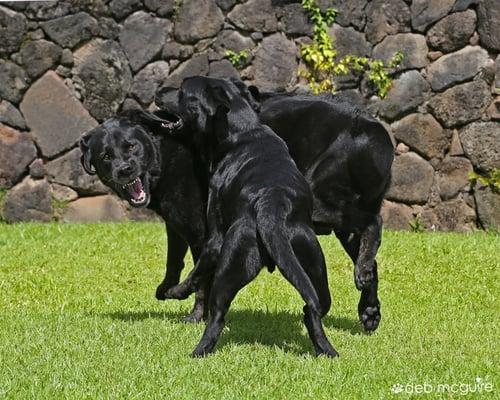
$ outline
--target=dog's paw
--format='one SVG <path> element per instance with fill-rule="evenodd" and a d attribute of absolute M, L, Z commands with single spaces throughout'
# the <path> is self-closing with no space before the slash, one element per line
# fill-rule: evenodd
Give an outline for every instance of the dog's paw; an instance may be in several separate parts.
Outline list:
<path fill-rule="evenodd" d="M 194 358 L 203 358 L 210 354 L 210 351 L 204 348 L 197 347 L 191 354 L 191 357 Z"/>
<path fill-rule="evenodd" d="M 370 333 L 374 331 L 378 328 L 381 318 L 380 305 L 360 307 L 359 312 L 359 318 L 365 330 Z"/>
<path fill-rule="evenodd" d="M 316 352 L 318 357 L 323 356 L 330 358 L 335 358 L 340 356 L 338 352 L 335 349 L 331 348 L 332 349 L 327 349 L 320 351 Z"/>
<path fill-rule="evenodd" d="M 163 283 L 157 287 L 155 295 L 157 300 L 164 300 L 168 297 L 166 297 L 166 293 L 169 288 L 169 286 L 168 286 Z"/>
<path fill-rule="evenodd" d="M 203 314 L 204 313 L 200 312 L 193 311 L 193 312 L 187 315 L 182 318 L 182 322 L 187 323 L 198 323 L 203 321 L 204 319 Z"/>
<path fill-rule="evenodd" d="M 354 273 L 354 278 L 355 284 L 357 289 L 361 291 L 362 290 L 370 287 L 370 286 L 373 282 L 375 278 L 375 274 L 372 268 L 357 268 L 356 266 Z"/>
<path fill-rule="evenodd" d="M 155 295 L 158 300 L 164 300 L 167 298 L 166 293 L 169 289 L 173 287 L 177 284 L 179 283 L 179 281 L 170 279 L 169 280 L 165 279 L 164 279 L 157 287 Z"/>
<path fill-rule="evenodd" d="M 168 289 L 165 293 L 165 297 L 168 299 L 175 299 L 182 300 L 188 298 L 194 291 L 190 286 L 190 285 L 183 283 L 182 283 Z"/>

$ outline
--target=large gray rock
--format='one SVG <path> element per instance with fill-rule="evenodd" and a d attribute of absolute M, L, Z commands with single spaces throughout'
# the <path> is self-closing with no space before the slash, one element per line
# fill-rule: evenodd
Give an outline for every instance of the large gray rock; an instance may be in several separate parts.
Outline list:
<path fill-rule="evenodd" d="M 27 89 L 29 80 L 24 70 L 17 65 L 9 61 L 0 60 L 0 97 L 12 103 L 19 103 L 25 90 Z"/>
<path fill-rule="evenodd" d="M 85 41 L 89 40 L 98 33 L 98 24 L 95 18 L 83 12 L 76 13 L 78 14 L 66 16 L 41 23 L 42 28 L 48 36 L 50 38 L 62 47 L 72 48 Z"/>
<path fill-rule="evenodd" d="M 473 170 L 472 164 L 467 158 L 461 157 L 451 157 L 447 156 L 438 167 L 438 173 L 437 178 L 440 191 L 440 195 L 443 200 L 447 200 L 456 196 L 459 192 L 465 188 L 468 189 L 470 184 L 469 179 L 469 175 Z"/>
<path fill-rule="evenodd" d="M 92 116 L 101 121 L 114 115 L 125 98 L 131 86 L 132 81 L 132 77 L 126 57 L 118 44 L 113 41 L 106 41 L 99 39 L 95 39 L 80 48 L 74 53 L 75 65 L 73 69 L 73 75 L 79 79 L 84 89 L 84 104 Z"/>
<path fill-rule="evenodd" d="M 111 13 L 115 18 L 115 19 L 119 20 L 124 18 L 133 12 L 138 10 L 142 8 L 142 4 L 141 0 L 111 0 L 109 6 Z"/>
<path fill-rule="evenodd" d="M 446 127 L 452 127 L 470 122 L 479 119 L 491 100 L 490 91 L 488 84 L 481 80 L 471 82 L 462 84 L 451 88 L 433 97 L 429 102 L 429 108 L 435 117 Z"/>
<path fill-rule="evenodd" d="M 254 62 L 255 74 L 255 84 L 261 89 L 265 91 L 270 90 L 283 90 L 294 83 L 296 78 L 297 65 L 296 58 L 296 47 L 294 43 L 290 41 L 282 34 L 277 33 L 267 37 L 265 37 L 258 48 Z"/>
<path fill-rule="evenodd" d="M 427 57 L 428 49 L 424 35 L 406 33 L 405 33 L 388 36 L 373 49 L 373 58 L 381 60 L 387 64 L 392 58 L 397 51 L 401 51 L 404 56 L 399 68 L 402 70 L 407 69 L 416 69 L 426 67 L 429 61 Z"/>
<path fill-rule="evenodd" d="M 65 222 L 103 222 L 122 221 L 126 219 L 125 209 L 121 201 L 114 196 L 108 195 L 104 196 L 81 198 L 69 203 L 62 216 L 62 220 Z"/>
<path fill-rule="evenodd" d="M 476 122 L 467 126 L 460 131 L 460 138 L 464 151 L 466 155 L 477 169 L 484 172 L 490 171 L 496 168 L 500 168 L 500 122 Z"/>
<path fill-rule="evenodd" d="M 441 231 L 448 231 L 469 232 L 474 230 L 476 217 L 474 210 L 462 199 L 457 199 L 441 203 L 440 203 L 434 208 L 434 212 L 437 218 L 437 224 L 436 228 Z"/>
<path fill-rule="evenodd" d="M 412 25 L 414 29 L 420 32 L 424 32 L 430 25 L 448 14 L 452 9 L 456 0 L 413 0 L 411 6 L 411 13 Z"/>
<path fill-rule="evenodd" d="M 441 57 L 429 66 L 427 79 L 430 83 L 433 90 L 440 91 L 458 83 L 471 79 L 483 69 L 490 61 L 487 51 L 478 46 L 467 46 L 461 50 Z"/>
<path fill-rule="evenodd" d="M 293 3 L 295 4 L 286 4 L 283 8 L 282 12 L 283 16 L 283 20 L 285 28 L 285 32 L 289 35 L 311 35 L 313 31 L 313 25 L 309 19 L 304 9 L 301 4 Z"/>
<path fill-rule="evenodd" d="M 132 95 L 143 105 L 148 105 L 153 102 L 155 93 L 159 86 L 168 78 L 169 72 L 169 67 L 167 62 L 163 61 L 158 61 L 147 65 L 135 76 L 131 91 Z"/>
<path fill-rule="evenodd" d="M 476 24 L 476 13 L 472 10 L 468 10 L 463 12 L 454 13 L 444 18 L 433 26 L 427 33 L 427 41 L 432 48 L 447 53 L 457 50 L 465 46 L 474 32 Z"/>
<path fill-rule="evenodd" d="M 47 163 L 46 167 L 48 178 L 51 183 L 55 183 L 66 186 L 71 188 L 81 195 L 91 195 L 107 193 L 110 191 L 106 186 L 105 187 L 96 175 L 90 175 L 86 173 L 81 164 L 81 152 L 79 148 L 75 148 L 61 157 Z"/>
<path fill-rule="evenodd" d="M 388 35 L 392 35 L 401 32 L 410 32 L 410 9 L 403 0 L 372 0 L 366 7 L 367 21 L 365 31 L 367 39 L 373 44 L 378 43 Z"/>
<path fill-rule="evenodd" d="M 184 78 L 199 75 L 207 75 L 209 71 L 208 55 L 206 53 L 202 53 L 194 56 L 187 61 L 179 65 L 169 77 L 165 80 L 164 86 L 169 87 L 174 87 L 178 88 L 182 82 Z"/>
<path fill-rule="evenodd" d="M 45 157 L 52 157 L 73 146 L 81 134 L 91 129 L 97 125 L 96 121 L 92 118 L 79 101 L 74 98 L 69 90 L 55 72 L 50 71 L 32 85 L 24 97 L 20 107 L 37 143 Z"/>
<path fill-rule="evenodd" d="M 195 43 L 201 39 L 209 38 L 214 36 L 222 29 L 224 22 L 224 16 L 221 11 L 217 6 L 214 0 L 206 0 L 202 1 L 183 1 L 176 19 L 175 30 L 175 36 L 177 40 L 183 43 Z"/>
<path fill-rule="evenodd" d="M 337 51 L 337 56 L 340 57 L 350 54 L 362 57 L 365 56 L 369 56 L 371 51 L 371 44 L 365 39 L 365 35 L 357 31 L 351 27 L 346 28 L 334 23 L 328 30 L 329 35 L 335 43 L 335 48 Z"/>
<path fill-rule="evenodd" d="M 255 47 L 255 43 L 253 41 L 250 37 L 246 37 L 242 35 L 238 32 L 234 30 L 222 30 L 217 36 L 216 40 L 213 45 L 214 50 L 223 55 L 226 50 L 231 50 L 235 52 L 239 52 L 244 50 L 248 51 L 253 49 Z"/>
<path fill-rule="evenodd" d="M 217 78 L 238 78 L 240 77 L 239 73 L 231 63 L 227 60 L 222 60 L 218 61 L 215 61 L 209 64 L 209 76 Z"/>
<path fill-rule="evenodd" d="M 483 186 L 475 190 L 474 195 L 479 220 L 482 227 L 486 229 L 496 228 L 496 229 L 500 228 L 500 193 L 495 193 L 490 188 Z"/>
<path fill-rule="evenodd" d="M 21 44 L 26 31 L 27 22 L 25 17 L 22 14 L 1 6 L 0 7 L 0 57 L 4 57 L 16 52 Z"/>
<path fill-rule="evenodd" d="M 138 11 L 128 17 L 125 21 L 119 36 L 120 43 L 126 54 L 133 72 L 140 69 L 160 53 L 172 26 L 169 20 L 158 18 L 142 11 Z"/>
<path fill-rule="evenodd" d="M 68 14 L 73 11 L 71 2 L 59 1 L 34 1 L 27 5 L 24 14 L 27 17 L 32 20 L 37 20 L 42 21 L 59 18 Z"/>
<path fill-rule="evenodd" d="M 30 134 L 19 132 L 7 126 L 0 124 L 0 189 L 9 188 L 16 184 L 27 170 L 28 165 L 35 159 L 37 151 L 32 138 Z"/>
<path fill-rule="evenodd" d="M 172 15 L 176 6 L 176 0 L 144 0 L 144 5 L 150 10 L 154 12 L 161 17 L 166 17 Z"/>
<path fill-rule="evenodd" d="M 176 59 L 181 60 L 185 60 L 193 55 L 193 47 L 189 45 L 182 45 L 176 42 L 170 41 L 165 44 L 162 50 L 162 58 L 166 60 Z"/>
<path fill-rule="evenodd" d="M 409 152 L 396 157 L 392 167 L 392 181 L 391 186 L 386 196 L 388 200 L 402 201 L 400 202 L 423 204 L 427 202 L 433 182 L 434 170 L 431 165 L 415 153 Z"/>
<path fill-rule="evenodd" d="M 407 205 L 384 200 L 382 206 L 380 213 L 383 220 L 384 227 L 387 228 L 397 230 L 410 230 L 410 222 L 412 222 L 414 218 L 413 213 L 413 209 Z"/>
<path fill-rule="evenodd" d="M 478 31 L 481 39 L 481 43 L 488 48 L 497 52 L 500 51 L 500 2 L 497 0 L 483 0 L 479 2 L 478 9 Z"/>
<path fill-rule="evenodd" d="M 58 63 L 62 54 L 62 49 L 53 43 L 42 39 L 43 40 L 30 41 L 23 45 L 21 52 L 21 56 L 24 67 L 31 79 L 36 78 L 40 76 L 48 70 L 54 68 Z"/>
<path fill-rule="evenodd" d="M 364 11 L 370 1 L 367 0 L 320 0 L 316 2 L 323 10 L 327 7 L 334 7 L 338 12 L 335 21 L 342 26 L 347 26 L 352 25 L 358 30 L 362 30 L 365 26 L 367 13 Z"/>
<path fill-rule="evenodd" d="M 26 124 L 23 117 L 17 108 L 7 101 L 0 101 L 0 123 L 4 123 L 12 127 L 22 129 L 26 129 Z"/>
<path fill-rule="evenodd" d="M 278 22 L 272 0 L 250 0 L 242 4 L 236 5 L 232 11 L 228 15 L 228 19 L 239 28 L 245 31 L 268 32 L 275 32 L 278 28 Z"/>
<path fill-rule="evenodd" d="M 379 111 L 380 115 L 392 120 L 397 118 L 407 113 L 414 111 L 419 105 L 423 103 L 430 87 L 426 80 L 416 71 L 411 70 L 404 73 L 396 80 L 392 81 L 392 86 L 387 95 L 380 103 L 380 107 Z"/>
<path fill-rule="evenodd" d="M 10 223 L 20 222 L 37 221 L 48 222 L 52 220 L 52 211 L 50 186 L 46 180 L 32 180 L 29 176 L 9 191 L 6 197 L 3 211 L 3 215 L 6 221 Z"/>
<path fill-rule="evenodd" d="M 395 138 L 400 141 L 408 145 L 412 149 L 428 159 L 437 158 L 442 158 L 445 150 L 448 148 L 450 138 L 448 134 L 430 114 L 422 114 L 418 113 L 409 115 L 398 121 L 392 125 L 392 131 Z"/>

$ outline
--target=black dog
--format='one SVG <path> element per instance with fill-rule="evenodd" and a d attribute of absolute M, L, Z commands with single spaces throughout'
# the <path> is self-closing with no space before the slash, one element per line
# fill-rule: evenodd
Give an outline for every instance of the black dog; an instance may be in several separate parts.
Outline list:
<path fill-rule="evenodd" d="M 363 282 L 358 310 L 359 317 L 366 330 L 374 331 L 380 322 L 380 304 L 377 294 L 378 278 L 375 258 L 380 241 L 381 230 L 380 205 L 390 182 L 390 172 L 393 156 L 393 148 L 388 134 L 380 123 L 359 109 L 332 96 L 308 96 L 259 94 L 255 87 L 246 87 L 241 81 L 235 81 L 241 92 L 260 113 L 258 117 L 286 141 L 291 154 L 314 192 L 313 222 L 316 233 L 327 234 L 334 231 L 355 264 L 355 280 L 359 288 Z M 121 151 L 127 144 L 127 137 L 134 131 L 143 133 L 136 139 L 153 145 L 156 162 L 152 163 L 147 153 L 142 153 L 143 165 L 150 165 L 152 170 L 148 185 L 150 202 L 148 206 L 159 214 L 166 221 L 168 248 L 166 275 L 156 292 L 157 299 L 164 300 L 166 291 L 178 282 L 184 264 L 183 260 L 189 245 L 195 263 L 199 256 L 205 236 L 205 215 L 208 178 L 206 172 L 196 161 L 200 158 L 193 155 L 194 147 L 188 140 L 189 134 L 171 138 L 163 126 L 177 120 L 167 112 L 151 113 L 134 111 L 111 118 L 89 133 L 81 140 L 82 160 L 87 173 L 95 173 L 92 164 L 96 164 L 99 177 L 120 195 L 129 198 L 120 186 L 114 185 L 111 176 L 112 165 L 102 159 L 104 146 L 112 147 L 120 161 L 127 150 Z M 178 111 L 177 90 L 163 88 L 157 94 L 157 105 Z M 194 311 L 185 318 L 189 321 L 200 321 L 206 313 L 204 290 L 197 292 Z M 356 279 L 364 276 L 369 279 Z"/>
<path fill-rule="evenodd" d="M 324 334 L 321 319 L 329 310 L 331 304 L 324 257 L 312 227 L 312 198 L 309 186 L 291 158 L 285 143 L 266 126 L 260 123 L 257 115 L 233 84 L 225 80 L 203 77 L 184 79 L 179 93 L 180 114 L 184 123 L 189 124 L 199 150 L 209 170 L 209 194 L 207 215 L 208 229 L 207 241 L 197 265 L 185 281 L 167 291 L 167 298 L 185 298 L 201 285 L 212 281 L 209 302 L 209 317 L 205 333 L 192 355 L 202 356 L 212 351 L 223 328 L 225 315 L 237 292 L 255 278 L 264 265 L 272 269 L 276 265 L 285 278 L 298 290 L 306 304 L 304 308 L 304 321 L 317 354 L 323 354 L 333 357 L 338 355 Z"/>
<path fill-rule="evenodd" d="M 172 129 L 177 129 L 176 117 L 165 112 L 150 113 L 138 110 L 123 113 L 116 117 L 109 119 L 85 135 L 80 142 L 82 154 L 82 165 L 88 174 L 97 174 L 101 180 L 134 207 L 148 207 L 160 215 L 166 223 L 168 242 L 167 272 L 163 281 L 157 289 L 157 297 L 163 299 L 166 290 L 179 282 L 181 272 L 184 266 L 184 258 L 189 244 L 194 261 L 198 260 L 205 239 L 206 217 L 207 177 L 202 166 L 198 164 L 197 157 L 193 157 L 193 150 L 183 137 L 175 138 L 165 133 Z M 203 291 L 196 296 L 199 300 L 192 314 L 186 316 L 187 321 L 199 321 L 204 312 Z"/>
<path fill-rule="evenodd" d="M 359 318 L 367 331 L 374 331 L 380 323 L 380 302 L 377 295 L 378 283 L 377 264 L 375 258 L 380 244 L 382 223 L 379 213 L 382 201 L 390 183 L 390 174 L 393 157 L 393 147 L 388 133 L 378 121 L 358 108 L 332 95 L 307 95 L 259 93 L 256 87 L 248 87 L 235 79 L 234 84 L 258 113 L 260 121 L 268 126 L 287 143 L 291 155 L 313 191 L 313 224 L 317 234 L 328 234 L 333 230 L 354 263 L 354 280 L 361 293 L 358 309 Z M 177 90 L 170 88 L 161 88 L 156 95 L 157 106 L 178 112 Z M 204 309 L 200 304 L 203 298 L 197 295 L 196 310 Z"/>

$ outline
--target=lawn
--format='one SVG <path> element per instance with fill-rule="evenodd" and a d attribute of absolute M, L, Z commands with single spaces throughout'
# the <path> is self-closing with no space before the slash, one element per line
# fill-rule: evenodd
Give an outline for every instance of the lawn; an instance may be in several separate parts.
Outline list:
<path fill-rule="evenodd" d="M 166 239 L 162 224 L 140 223 L 86 225 L 40 224 L 0 225 L 0 398 L 26 399 L 145 398 L 170 399 L 365 399 L 408 398 L 411 393 L 432 388 L 425 398 L 463 398 L 477 398 L 478 394 L 465 393 L 475 388 L 488 398 L 499 398 L 500 336 L 499 298 L 500 236 L 490 233 L 456 234 L 385 232 L 379 257 L 380 291 L 383 317 L 380 328 L 372 335 L 364 334 L 357 322 L 358 293 L 354 287 L 350 263 L 334 237 L 321 237 L 329 270 L 330 287 L 334 299 L 332 309 L 324 321 L 328 336 L 341 355 L 339 359 L 316 358 L 301 319 L 302 303 L 296 292 L 277 272 L 270 274 L 265 270 L 237 296 L 228 315 L 228 323 L 214 354 L 203 360 L 188 357 L 201 336 L 204 325 L 183 324 L 179 319 L 190 310 L 192 300 L 159 302 L 154 297 L 155 288 L 163 277 Z"/>

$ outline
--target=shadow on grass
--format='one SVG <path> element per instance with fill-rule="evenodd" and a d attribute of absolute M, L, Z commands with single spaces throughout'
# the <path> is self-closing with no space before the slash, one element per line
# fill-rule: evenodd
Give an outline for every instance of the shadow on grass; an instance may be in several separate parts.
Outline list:
<path fill-rule="evenodd" d="M 283 311 L 273 312 L 268 312 L 260 310 L 237 310 L 229 310 L 226 320 L 229 331 L 222 335 L 217 347 L 220 348 L 227 344 L 260 344 L 271 347 L 277 346 L 285 351 L 299 355 L 313 352 L 313 346 L 305 330 L 301 314 L 295 314 Z M 134 311 L 121 311 L 109 313 L 103 313 L 101 316 L 127 322 L 134 322 L 152 319 L 161 319 L 181 323 L 185 313 L 178 311 L 174 312 L 166 311 L 162 312 Z M 358 321 L 343 317 L 327 316 L 323 320 L 326 328 L 346 331 L 353 335 L 365 333 Z"/>

